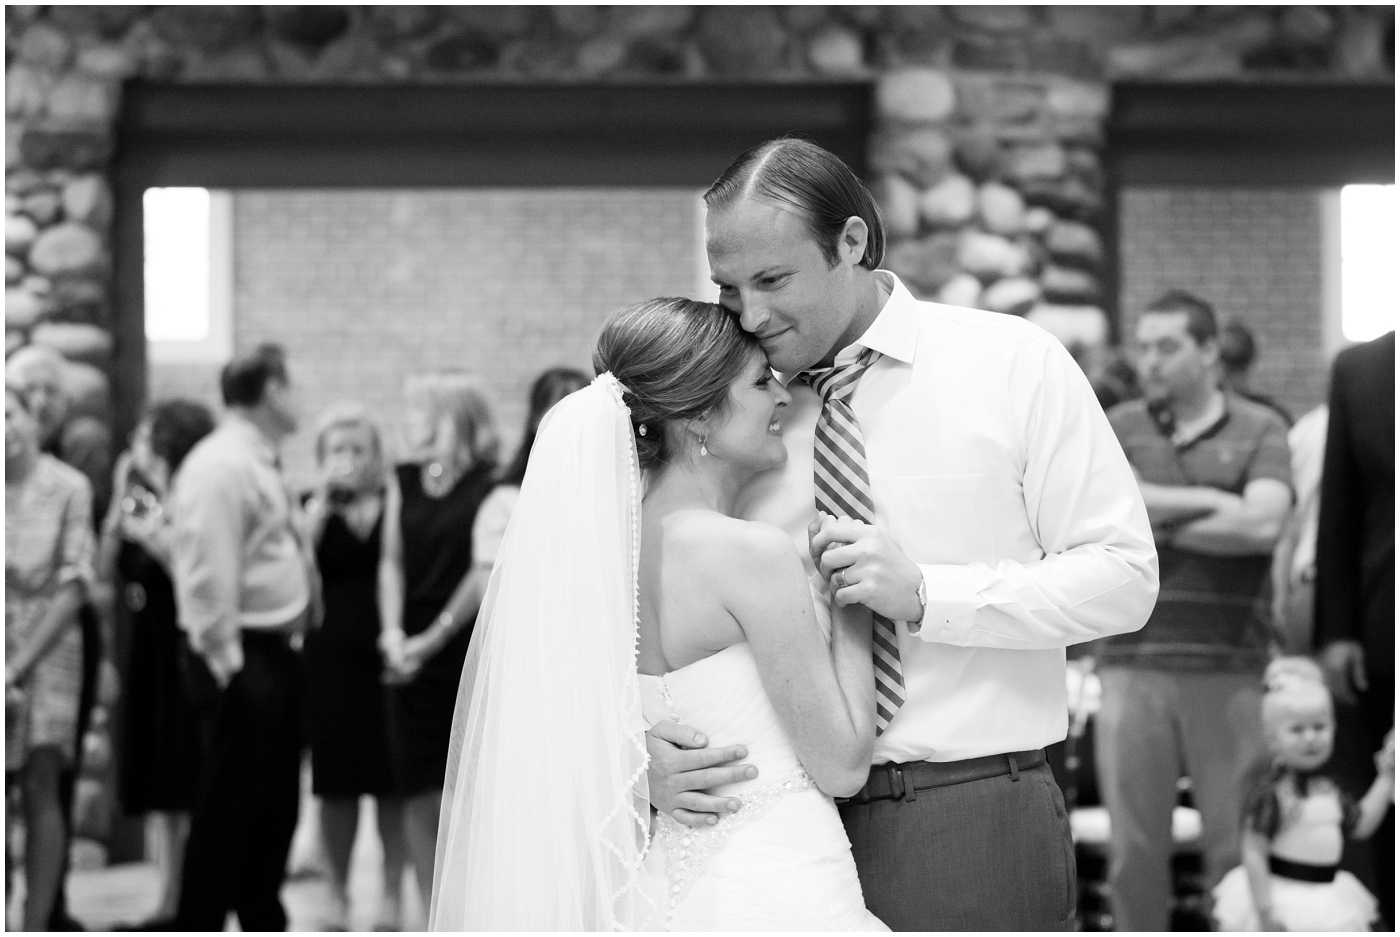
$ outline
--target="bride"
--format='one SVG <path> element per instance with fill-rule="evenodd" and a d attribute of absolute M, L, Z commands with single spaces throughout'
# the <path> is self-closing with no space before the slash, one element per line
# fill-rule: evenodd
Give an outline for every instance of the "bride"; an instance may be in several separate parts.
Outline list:
<path fill-rule="evenodd" d="M 778 419 L 790 396 L 773 378 L 758 342 L 719 306 L 680 299 L 659 299 L 621 310 L 602 328 L 593 358 L 600 377 L 556 406 L 541 425 L 519 500 L 492 576 L 464 672 L 453 730 L 430 918 L 434 930 L 885 930 L 864 906 L 856 868 L 832 797 L 853 794 L 866 780 L 874 734 L 874 695 L 869 612 L 837 607 L 830 622 L 819 619 L 801 559 L 783 531 L 729 516 L 746 481 L 786 460 Z M 713 791 L 743 804 L 711 826 L 694 831 L 652 811 L 647 797 L 645 730 L 665 718 L 701 728 L 715 745 L 746 744 L 751 779 Z"/>

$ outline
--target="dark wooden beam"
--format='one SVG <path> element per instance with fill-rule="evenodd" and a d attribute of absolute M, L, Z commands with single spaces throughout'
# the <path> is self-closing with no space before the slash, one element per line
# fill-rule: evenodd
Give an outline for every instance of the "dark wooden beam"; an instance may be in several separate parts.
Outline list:
<path fill-rule="evenodd" d="M 870 85 L 846 84 L 768 84 L 658 85 L 314 87 L 166 86 L 135 84 L 128 90 L 120 130 L 122 159 L 151 185 L 258 186 L 394 186 L 707 185 L 741 151 L 768 138 L 801 132 L 841 156 L 858 172 L 863 171 L 870 116 Z"/>
<path fill-rule="evenodd" d="M 1394 85 L 1328 83 L 1298 84 L 1205 84 L 1129 83 L 1116 86 L 1108 130 L 1108 153 L 1118 185 L 1187 185 L 1204 186 L 1329 187 L 1355 183 L 1394 183 L 1395 167 L 1394 114 Z"/>

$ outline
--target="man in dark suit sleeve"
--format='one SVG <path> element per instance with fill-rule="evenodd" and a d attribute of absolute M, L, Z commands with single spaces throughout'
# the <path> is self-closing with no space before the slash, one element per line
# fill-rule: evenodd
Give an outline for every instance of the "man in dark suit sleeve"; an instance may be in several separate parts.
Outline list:
<path fill-rule="evenodd" d="M 1372 759 L 1394 722 L 1394 454 L 1395 332 L 1342 351 L 1334 364 L 1329 405 L 1329 423 L 1324 460 L 1317 551 L 1315 641 L 1339 705 L 1335 767 L 1342 783 L 1359 795 L 1376 775 Z M 1394 928 L 1394 819 L 1391 813 L 1366 848 L 1349 850 L 1347 865 L 1376 890 L 1387 931 Z"/>

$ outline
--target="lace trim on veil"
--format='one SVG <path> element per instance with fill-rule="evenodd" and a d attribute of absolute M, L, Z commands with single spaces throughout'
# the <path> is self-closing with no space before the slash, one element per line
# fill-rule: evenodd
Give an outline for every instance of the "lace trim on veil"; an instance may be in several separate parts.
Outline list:
<path fill-rule="evenodd" d="M 600 828 L 603 843 L 627 869 L 627 878 L 612 896 L 612 913 L 615 930 L 644 930 L 653 921 L 657 908 L 651 897 L 640 884 L 644 858 L 651 843 L 649 798 L 644 782 L 639 792 L 638 784 L 645 781 L 649 760 L 644 734 L 633 733 L 632 743 L 641 756 L 641 763 L 620 795 L 618 806 L 604 821 Z M 634 636 L 632 673 L 623 681 L 620 694 L 624 719 L 631 722 L 643 721 L 640 688 L 635 676 L 639 645 L 636 639 L 640 626 L 639 561 L 640 557 L 640 468 L 634 443 L 627 448 L 631 486 L 630 510 L 631 556 L 632 632 Z M 635 858 L 629 860 L 621 847 L 607 838 L 606 831 L 619 810 L 625 810 L 635 826 L 637 835 Z M 644 920 L 635 921 L 630 928 L 618 917 L 618 903 L 625 900 L 629 893 L 645 902 L 651 909 Z M 630 417 L 630 410 L 622 397 L 626 389 L 610 371 L 596 377 L 593 383 L 608 390 L 621 410 Z"/>

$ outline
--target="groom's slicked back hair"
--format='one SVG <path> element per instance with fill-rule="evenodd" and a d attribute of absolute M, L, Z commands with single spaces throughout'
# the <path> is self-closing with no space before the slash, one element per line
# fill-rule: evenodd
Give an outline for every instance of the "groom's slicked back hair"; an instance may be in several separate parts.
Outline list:
<path fill-rule="evenodd" d="M 859 178 L 837 156 L 811 142 L 794 136 L 767 141 L 743 153 L 726 169 L 703 196 L 708 210 L 719 210 L 747 197 L 779 202 L 800 213 L 830 267 L 837 263 L 839 239 L 849 217 L 858 216 L 865 222 L 869 233 L 860 266 L 873 271 L 883 262 L 886 238 L 883 217 L 874 199 Z"/>
<path fill-rule="evenodd" d="M 736 317 L 718 305 L 682 298 L 658 298 L 623 308 L 607 319 L 594 345 L 593 363 L 596 374 L 611 372 L 624 388 L 624 401 L 629 408 L 639 459 L 644 470 L 667 464 L 673 456 L 667 426 L 725 411 L 731 386 L 761 347 L 756 338 L 741 328 Z"/>

